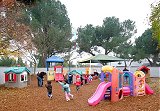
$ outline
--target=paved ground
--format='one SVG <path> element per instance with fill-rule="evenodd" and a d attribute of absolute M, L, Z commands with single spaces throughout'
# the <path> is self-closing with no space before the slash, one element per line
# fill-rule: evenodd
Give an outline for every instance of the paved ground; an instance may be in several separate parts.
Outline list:
<path fill-rule="evenodd" d="M 93 81 L 91 84 L 85 85 L 81 87 L 79 92 L 77 93 L 74 85 L 71 85 L 72 94 L 74 94 L 74 99 L 68 102 L 65 101 L 64 93 L 62 91 L 61 87 L 58 83 L 54 82 L 52 82 L 53 86 L 53 99 L 49 100 L 46 95 L 46 88 L 44 87 L 37 87 L 37 81 L 35 76 L 32 76 L 32 80 L 31 85 L 25 88 L 20 89 L 14 88 L 10 88 L 0 87 L 0 111 L 160 111 L 160 83 L 160 79 L 156 78 L 151 79 L 151 82 L 149 83 L 151 87 L 155 92 L 155 94 L 153 95 L 149 95 L 138 97 L 126 97 L 120 101 L 115 103 L 105 100 L 101 101 L 97 106 L 89 106 L 87 102 L 88 98 L 90 98 L 96 89 L 100 81 L 98 79 Z"/>

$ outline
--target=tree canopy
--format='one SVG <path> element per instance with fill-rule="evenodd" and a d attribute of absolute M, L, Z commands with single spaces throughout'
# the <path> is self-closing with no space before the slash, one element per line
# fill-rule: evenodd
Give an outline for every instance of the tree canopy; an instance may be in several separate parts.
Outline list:
<path fill-rule="evenodd" d="M 13 58 L 6 56 L 4 56 L 0 58 L 0 66 L 6 66 L 10 67 L 20 65 L 21 66 L 25 66 L 25 65 L 22 60 L 22 58 L 18 57 L 18 59 L 16 60 Z"/>
<path fill-rule="evenodd" d="M 152 5 L 152 10 L 150 18 L 151 24 L 152 26 L 153 36 L 157 41 L 158 39 L 158 47 L 160 50 L 160 2 L 159 2 L 155 5 L 156 6 Z"/>
<path fill-rule="evenodd" d="M 71 35 L 71 27 L 70 20 L 68 17 L 67 13 L 66 8 L 60 1 L 52 0 L 44 0 L 42 1 L 37 3 L 36 6 L 28 8 L 25 13 L 23 22 L 27 24 L 31 27 L 32 31 L 33 37 L 32 39 L 35 46 L 41 56 L 42 56 L 43 66 L 45 65 L 45 59 L 48 57 L 57 53 L 61 53 L 65 51 L 66 48 L 70 48 L 71 46 L 71 41 L 70 43 Z"/>
<path fill-rule="evenodd" d="M 84 27 L 79 27 L 78 30 L 78 37 L 77 41 L 80 49 L 80 52 L 84 51 L 93 55 L 94 55 L 93 51 L 99 51 L 97 50 L 99 46 L 104 48 L 105 50 L 105 54 L 107 54 L 114 51 L 118 49 L 120 45 L 124 44 L 125 42 L 131 38 L 136 31 L 135 24 L 136 23 L 130 20 L 129 19 L 122 22 L 119 21 L 119 18 L 113 17 L 107 17 L 103 20 L 103 24 L 102 26 L 98 26 L 94 27 L 91 25 L 87 25 Z"/>
<path fill-rule="evenodd" d="M 13 1 L 15 0 L 11 0 L 7 1 L 2 1 L 2 11 L 1 9 L 2 15 L 0 19 L 0 47 L 0 55 L 14 55 L 19 56 L 19 54 L 24 54 L 20 56 L 24 56 L 29 60 L 27 55 L 26 57 L 26 52 L 30 54 L 32 56 L 30 57 L 35 63 L 35 57 L 37 57 L 33 54 L 38 51 L 38 56 L 43 59 L 42 61 L 43 67 L 46 58 L 56 53 L 58 53 L 65 52 L 66 48 L 70 49 L 71 45 L 70 39 L 71 37 L 71 28 L 70 21 L 67 14 L 66 7 L 58 1 L 54 0 L 21 0 Z"/>
<path fill-rule="evenodd" d="M 89 24 L 87 25 L 83 28 L 79 28 L 78 31 L 78 40 L 77 38 L 78 45 L 80 49 L 80 52 L 85 51 L 83 52 L 87 52 L 93 54 L 91 50 L 91 48 L 93 48 L 96 44 L 95 40 L 96 42 L 95 32 L 95 27 L 92 27 L 94 26 L 90 24 L 89 26 Z"/>
<path fill-rule="evenodd" d="M 138 37 L 135 41 L 135 53 L 136 51 L 135 56 L 134 54 L 136 60 L 145 59 L 147 59 L 149 62 L 151 66 L 156 66 L 158 61 L 160 61 L 159 55 L 160 51 L 160 50 L 157 49 L 158 41 L 152 38 L 152 32 L 151 30 L 153 29 L 148 29 L 141 35 L 143 36 Z"/>
<path fill-rule="evenodd" d="M 8 0 L 10 1 L 1 1 L 4 2 L 1 6 L 1 10 L 0 11 L 2 15 L 0 17 L 0 51 L 0 55 L 16 55 L 20 54 L 21 51 L 19 50 L 23 49 L 27 49 L 31 48 L 31 39 L 29 27 L 26 26 L 22 23 L 18 22 L 18 20 L 21 14 L 21 10 L 23 9 L 23 6 L 15 1 L 15 4 L 13 0 Z"/>

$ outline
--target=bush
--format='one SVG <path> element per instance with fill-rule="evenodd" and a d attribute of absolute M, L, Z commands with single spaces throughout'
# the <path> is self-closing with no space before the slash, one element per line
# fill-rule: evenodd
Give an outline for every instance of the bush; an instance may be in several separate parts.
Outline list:
<path fill-rule="evenodd" d="M 18 58 L 17 62 L 14 58 L 7 57 L 5 56 L 3 57 L 1 57 L 0 62 L 0 66 L 10 67 L 20 65 L 21 66 L 25 66 L 25 65 L 22 60 L 21 58 Z"/>

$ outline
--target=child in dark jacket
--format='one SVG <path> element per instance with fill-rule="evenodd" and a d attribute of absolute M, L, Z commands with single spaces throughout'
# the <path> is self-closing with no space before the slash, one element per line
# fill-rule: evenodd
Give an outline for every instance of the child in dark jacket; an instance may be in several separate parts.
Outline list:
<path fill-rule="evenodd" d="M 48 96 L 51 100 L 52 96 L 52 88 L 51 81 L 47 81 L 47 84 L 45 86 L 47 89 Z"/>

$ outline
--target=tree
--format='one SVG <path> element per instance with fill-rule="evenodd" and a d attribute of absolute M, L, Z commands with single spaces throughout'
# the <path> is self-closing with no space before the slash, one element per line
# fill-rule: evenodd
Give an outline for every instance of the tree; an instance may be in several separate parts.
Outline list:
<path fill-rule="evenodd" d="M 78 41 L 79 51 L 80 53 L 84 51 L 85 52 L 92 53 L 90 54 L 94 55 L 91 49 L 92 48 L 97 44 L 94 42 L 94 41 L 96 37 L 95 36 L 95 27 L 94 29 L 93 25 L 90 24 L 86 25 L 83 29 L 82 27 L 78 28 L 78 36 L 77 43 Z"/>
<path fill-rule="evenodd" d="M 134 22 L 130 20 L 129 19 L 122 22 L 120 22 L 118 18 L 112 17 L 107 17 L 103 22 L 103 27 L 102 25 L 103 30 L 102 41 L 103 39 L 102 43 L 102 47 L 105 49 L 105 53 L 107 54 L 113 51 L 114 50 L 115 50 L 121 45 L 122 45 L 128 41 L 126 40 L 128 40 L 135 34 L 136 30 L 135 26 L 135 22 Z"/>
<path fill-rule="evenodd" d="M 105 50 L 105 54 L 107 54 L 111 52 L 116 51 L 120 45 L 122 45 L 127 41 L 136 33 L 135 22 L 134 22 L 130 20 L 126 20 L 122 22 L 120 22 L 118 18 L 114 17 L 106 17 L 103 22 L 103 24 L 102 26 L 98 26 L 94 27 L 91 25 L 87 25 L 83 28 L 78 28 L 78 37 L 77 41 L 80 49 L 80 52 L 84 51 L 93 55 L 93 51 L 99 52 L 98 47 L 103 47 Z"/>
<path fill-rule="evenodd" d="M 32 54 L 33 50 L 35 50 L 35 48 L 33 44 L 32 39 L 30 27 L 21 22 L 21 19 L 23 14 L 23 10 L 26 10 L 26 7 L 30 7 L 36 5 L 36 1 L 37 2 L 41 0 L 4 0 L 0 2 L 0 11 L 2 15 L 0 18 L 0 55 L 10 56 L 11 55 L 16 57 L 20 57 L 21 56 L 25 57 L 25 60 L 29 61 L 34 63 L 34 74 L 37 62 L 34 56 L 34 54 Z M 31 56 L 28 56 L 29 55 Z"/>
<path fill-rule="evenodd" d="M 59 53 L 64 52 L 66 48 L 70 48 L 71 46 L 71 41 L 70 43 L 71 35 L 71 28 L 70 21 L 67 14 L 66 8 L 65 6 L 61 4 L 61 2 L 54 0 L 44 0 L 42 1 L 37 3 L 37 5 L 26 10 L 24 17 L 24 21 L 23 22 L 27 24 L 31 27 L 33 36 L 32 41 L 33 39 L 34 44 L 38 51 L 38 52 L 42 57 L 43 68 L 45 66 L 45 62 L 46 58 L 57 53 Z"/>
<path fill-rule="evenodd" d="M 128 42 L 123 42 L 125 43 L 118 45 L 120 46 L 116 47 L 118 48 L 112 51 L 117 54 L 115 55 L 117 56 L 124 59 L 125 65 L 126 68 L 127 66 L 127 65 L 126 61 L 130 61 L 130 65 L 129 63 L 130 66 L 132 62 L 137 60 L 134 59 L 135 51 L 133 45 L 130 40 L 129 42 Z"/>
<path fill-rule="evenodd" d="M 15 59 L 4 56 L 5 57 L 1 57 L 0 62 L 0 66 L 5 66 L 9 67 L 17 65 L 16 64 L 16 60 Z"/>
<path fill-rule="evenodd" d="M 2 15 L 0 17 L 0 56 L 8 56 L 12 55 L 13 56 L 18 57 L 22 56 L 25 57 L 25 60 L 29 61 L 34 63 L 34 73 L 35 73 L 37 61 L 34 56 L 33 51 L 34 50 L 36 50 L 32 41 L 32 34 L 30 28 L 22 22 L 21 21 L 22 16 L 23 14 L 23 10 L 26 10 L 27 7 L 31 7 L 35 5 L 39 0 L 4 0 L 0 2 L 0 11 Z M 23 65 L 22 63 L 21 65 Z M 28 56 L 29 55 L 31 56 Z"/>
<path fill-rule="evenodd" d="M 28 6 L 32 6 L 36 4 L 38 2 L 42 0 L 17 0 L 15 1 L 19 1 L 19 2 L 24 4 Z"/>
<path fill-rule="evenodd" d="M 158 41 L 152 38 L 152 32 L 151 30 L 153 29 L 148 29 L 141 35 L 143 36 L 138 37 L 135 41 L 135 45 L 136 43 L 135 48 L 136 51 L 135 56 L 134 54 L 136 60 L 145 59 L 147 59 L 149 62 L 151 66 L 156 66 L 158 61 L 160 61 L 159 55 L 160 51 L 160 50 L 157 49 Z"/>
<path fill-rule="evenodd" d="M 152 6 L 152 10 L 150 18 L 151 24 L 152 26 L 153 36 L 158 42 L 158 47 L 160 50 L 160 2 L 158 2 L 157 5 L 153 6 L 155 5 Z"/>
<path fill-rule="evenodd" d="M 24 51 L 24 47 L 26 49 L 30 48 L 31 44 L 32 44 L 31 39 L 31 35 L 30 30 L 28 26 L 26 26 L 18 21 L 21 16 L 21 11 L 24 7 L 24 6 L 18 3 L 13 0 L 10 0 L 6 1 L 2 1 L 1 5 L 1 9 L 0 12 L 3 14 L 0 17 L 0 51 L 0 55 L 17 55 L 21 52 L 22 48 Z"/>
<path fill-rule="evenodd" d="M 25 66 L 25 64 L 23 62 L 22 58 L 18 57 L 18 59 L 16 63 L 16 64 L 21 66 Z"/>

